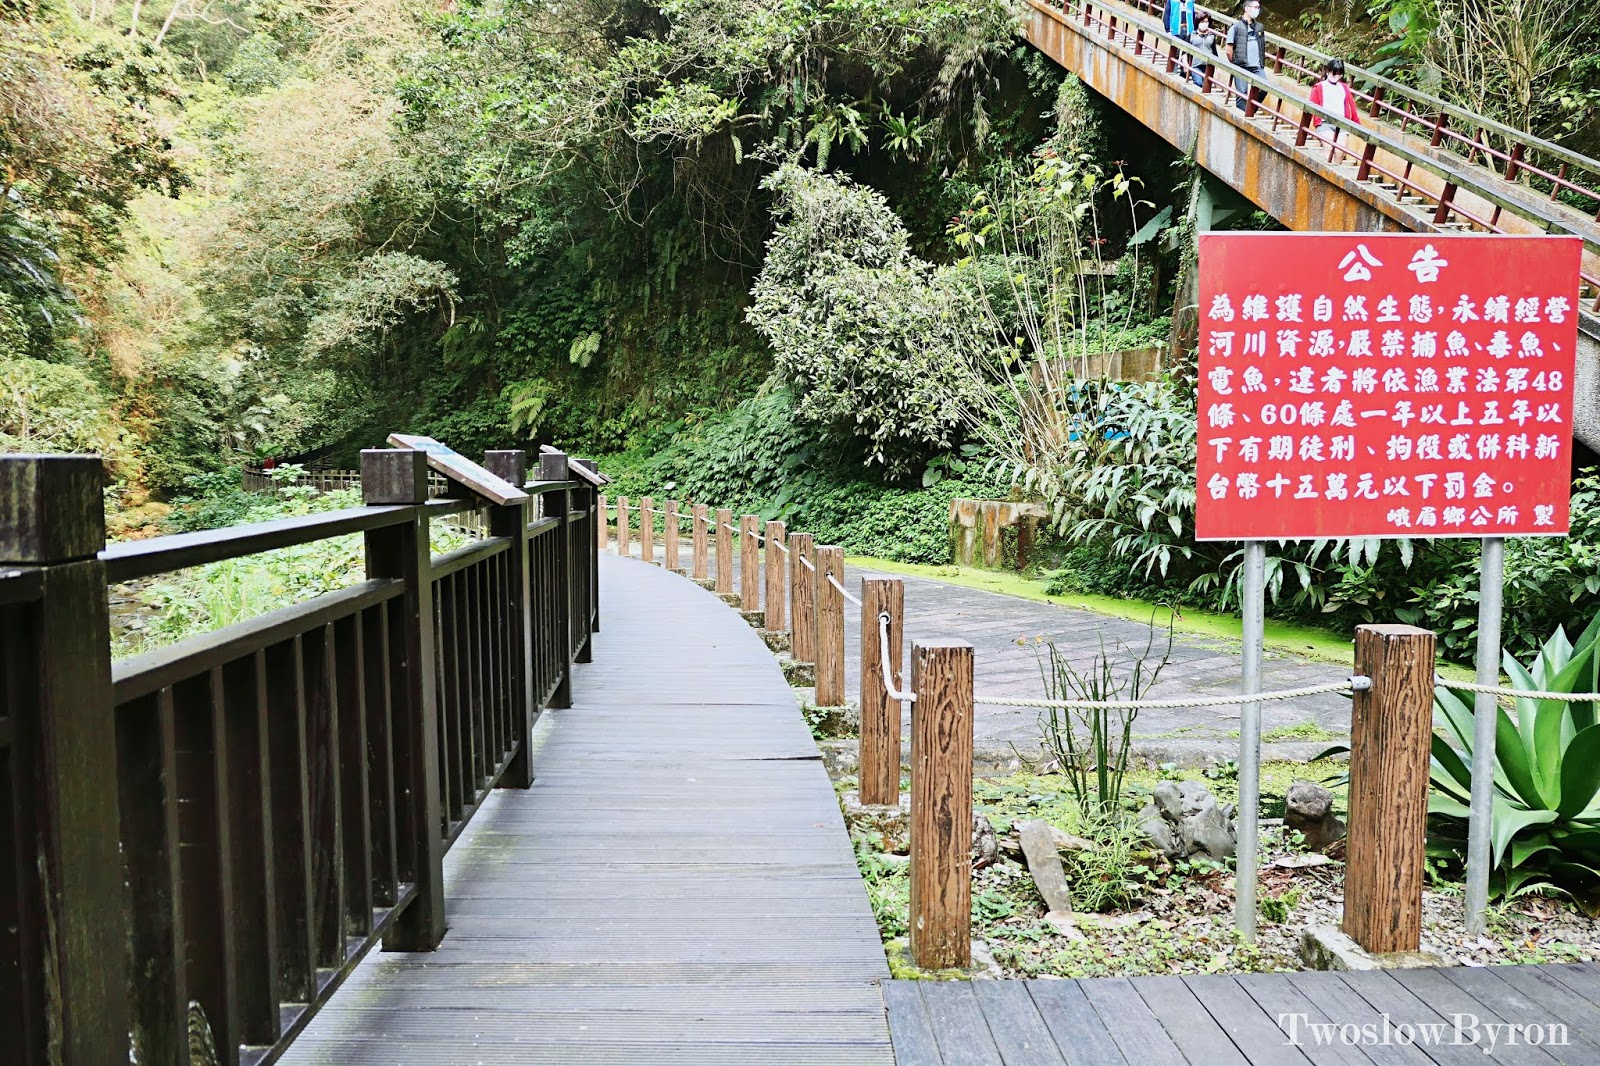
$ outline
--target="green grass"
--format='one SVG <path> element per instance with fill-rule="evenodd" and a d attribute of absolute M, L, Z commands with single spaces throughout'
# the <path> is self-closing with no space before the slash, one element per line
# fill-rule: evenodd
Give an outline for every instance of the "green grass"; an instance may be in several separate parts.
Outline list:
<path fill-rule="evenodd" d="M 1018 573 L 945 565 L 904 564 L 871 557 L 849 556 L 847 565 L 932 579 L 954 585 L 1068 607 L 1143 623 L 1167 608 L 1148 601 L 1078 593 L 1054 596 L 1044 591 L 1044 581 Z M 1268 619 L 1265 626 L 1265 645 L 1268 649 L 1349 667 L 1353 658 L 1352 640 L 1327 630 Z M 1242 640 L 1242 625 L 1239 616 L 1179 607 L 1174 623 L 1177 632 L 1236 642 Z M 1474 674 L 1469 668 L 1441 662 L 1438 670 L 1447 677 L 1470 682 Z"/>

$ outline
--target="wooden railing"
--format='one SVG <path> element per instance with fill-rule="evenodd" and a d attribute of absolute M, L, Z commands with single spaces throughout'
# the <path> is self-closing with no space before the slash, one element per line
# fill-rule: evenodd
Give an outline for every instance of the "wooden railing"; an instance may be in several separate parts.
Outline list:
<path fill-rule="evenodd" d="M 544 455 L 527 503 L 484 507 L 474 499 L 428 500 L 425 455 L 405 449 L 364 452 L 361 508 L 104 547 L 100 462 L 96 457 L 0 457 L 0 1039 L 6 1064 L 188 1063 L 190 1030 L 203 1020 L 228 1066 L 274 1061 L 372 946 L 428 951 L 445 935 L 442 858 L 492 788 L 530 785 L 529 725 L 541 709 L 571 704 L 571 662 L 587 661 L 597 606 L 593 488 L 569 479 L 566 455 Z M 366 540 L 366 581 L 115 665 L 110 662 L 106 584 L 355 533 Z M 428 549 L 431 519 L 481 509 L 489 535 L 437 559 Z M 489 452 L 484 465 L 516 485 L 525 481 L 523 452 Z"/>

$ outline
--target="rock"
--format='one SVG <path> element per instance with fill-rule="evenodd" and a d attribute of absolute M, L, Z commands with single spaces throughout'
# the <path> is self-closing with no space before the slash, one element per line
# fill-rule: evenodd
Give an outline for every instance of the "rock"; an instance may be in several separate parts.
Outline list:
<path fill-rule="evenodd" d="M 741 615 L 749 625 L 758 630 L 764 629 L 765 625 L 765 612 L 762 610 L 751 610 L 747 611 L 741 609 Z"/>
<path fill-rule="evenodd" d="M 1050 829 L 1052 838 L 1058 850 L 1073 851 L 1095 850 L 1096 846 L 1093 842 L 1066 832 L 1051 824 Z"/>
<path fill-rule="evenodd" d="M 981 869 L 993 864 L 998 856 L 998 842 L 994 828 L 985 816 L 975 813 L 973 820 L 972 847 L 972 869 Z"/>
<path fill-rule="evenodd" d="M 1049 911 L 1067 913 L 1072 911 L 1071 896 L 1059 855 L 1048 825 L 1040 821 L 1028 821 L 1018 825 L 1019 838 L 1030 874 L 1038 891 Z"/>
<path fill-rule="evenodd" d="M 1177 782 L 1163 781 L 1154 788 L 1151 802 L 1137 815 L 1140 828 L 1169 859 L 1181 859 L 1202 850 L 1216 860 L 1233 855 L 1236 844 L 1233 808 L 1219 806 L 1214 796 L 1203 785 L 1192 781 Z"/>
<path fill-rule="evenodd" d="M 1332 810 L 1333 796 L 1326 788 L 1306 780 L 1295 780 L 1287 792 L 1284 822 L 1285 826 L 1302 834 L 1307 850 L 1319 851 L 1344 836 L 1345 826 Z"/>
<path fill-rule="evenodd" d="M 1152 803 L 1141 810 L 1138 816 L 1138 824 L 1140 829 L 1160 851 L 1169 858 L 1177 859 L 1186 857 L 1186 851 L 1182 848 L 1177 835 L 1156 806 Z"/>
<path fill-rule="evenodd" d="M 1045 916 L 1045 920 L 1058 934 L 1075 941 L 1082 941 L 1087 938 L 1079 928 L 1075 920 L 1075 915 L 1069 912 L 1051 910 Z"/>
<path fill-rule="evenodd" d="M 788 653 L 791 649 L 791 636 L 787 631 L 762 628 L 759 633 L 771 652 L 775 654 Z"/>
<path fill-rule="evenodd" d="M 788 683 L 791 687 L 800 688 L 810 688 L 815 686 L 815 663 L 803 662 L 789 658 L 780 658 L 779 662 Z"/>
<path fill-rule="evenodd" d="M 1425 945 L 1419 951 L 1384 954 L 1369 953 L 1341 930 L 1330 926 L 1312 925 L 1302 931 L 1299 947 L 1302 960 L 1312 970 L 1362 971 L 1421 968 L 1434 968 L 1452 965 L 1452 961 L 1441 953 Z"/>

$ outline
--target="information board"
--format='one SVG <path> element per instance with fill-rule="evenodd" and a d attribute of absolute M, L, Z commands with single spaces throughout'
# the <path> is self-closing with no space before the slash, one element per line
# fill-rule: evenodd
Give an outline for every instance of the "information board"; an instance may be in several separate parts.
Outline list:
<path fill-rule="evenodd" d="M 1348 537 L 1553 535 L 1568 532 L 1580 239 L 1565 237 L 1215 233 L 1200 235 L 1197 536 L 1201 540 Z"/>
<path fill-rule="evenodd" d="M 430 437 L 395 433 L 386 438 L 391 445 L 420 450 L 426 454 L 428 465 L 449 479 L 465 486 L 497 504 L 521 503 L 529 498 L 520 486 L 513 485 Z"/>

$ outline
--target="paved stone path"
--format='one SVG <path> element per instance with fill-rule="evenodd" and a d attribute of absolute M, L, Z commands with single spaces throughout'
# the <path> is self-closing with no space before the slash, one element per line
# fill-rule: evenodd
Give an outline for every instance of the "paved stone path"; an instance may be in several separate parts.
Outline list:
<path fill-rule="evenodd" d="M 909 640 L 965 639 L 975 645 L 975 682 L 978 693 L 1040 699 L 1046 695 L 1035 637 L 1047 635 L 1080 671 L 1104 651 L 1123 664 L 1119 672 L 1125 674 L 1132 656 L 1143 651 L 1151 639 L 1149 626 L 1080 609 L 961 586 L 931 578 L 847 566 L 846 585 L 856 594 L 861 577 L 899 577 L 904 581 L 906 630 Z M 1228 741 L 1238 736 L 1239 712 L 1236 706 L 1141 711 L 1135 726 L 1140 750 L 1154 760 L 1227 757 Z M 1240 643 L 1180 632 L 1174 636 L 1169 662 L 1148 694 L 1151 698 L 1234 694 L 1239 688 Z M 1328 745 L 1327 740 L 1291 736 L 1288 731 L 1313 725 L 1329 734 L 1348 735 L 1351 701 L 1339 694 L 1264 703 L 1262 718 L 1267 750 L 1303 756 Z M 1017 751 L 1032 758 L 1040 742 L 1038 710 L 981 704 L 976 710 L 976 746 L 981 758 L 998 759 Z M 1343 679 L 1352 668 L 1269 650 L 1263 663 L 1263 689 L 1290 689 Z M 847 603 L 847 692 L 859 693 L 859 611 Z M 1166 650 L 1165 628 L 1157 631 L 1156 653 Z M 687 567 L 690 557 L 686 538 L 679 561 Z M 636 539 L 629 554 L 640 555 Z M 663 558 L 658 540 L 655 560 Z M 735 589 L 739 563 L 735 552 Z"/>

